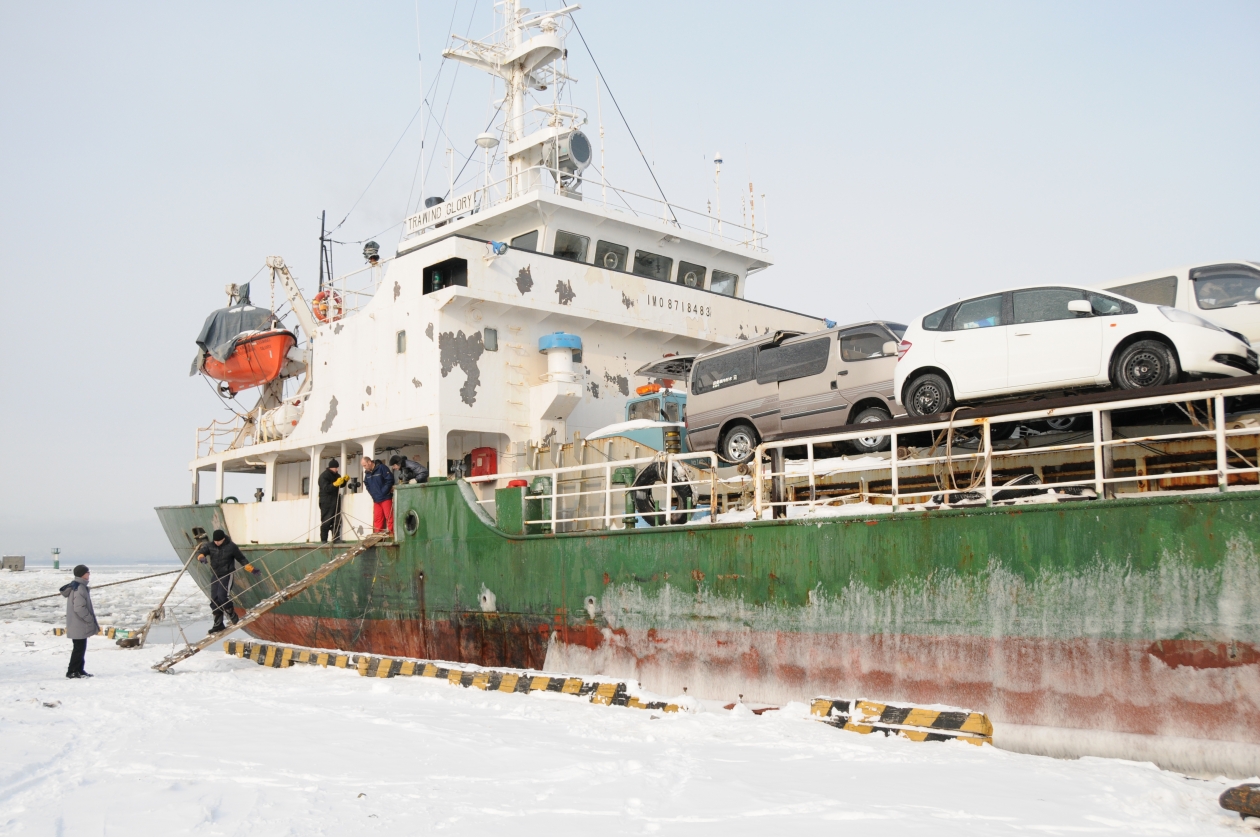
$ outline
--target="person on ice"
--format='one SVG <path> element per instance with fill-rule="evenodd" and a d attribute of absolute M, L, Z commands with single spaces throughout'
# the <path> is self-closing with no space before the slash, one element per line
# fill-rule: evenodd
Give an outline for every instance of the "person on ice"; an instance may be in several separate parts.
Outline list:
<path fill-rule="evenodd" d="M 374 503 L 373 514 L 373 531 L 377 533 L 388 531 L 392 535 L 394 531 L 392 501 L 392 494 L 395 483 L 394 473 L 379 460 L 372 460 L 364 455 L 362 462 L 364 477 L 363 482 Z"/>
<path fill-rule="evenodd" d="M 212 575 L 210 595 L 214 622 L 208 633 L 218 633 L 225 629 L 223 619 L 226 614 L 234 626 L 238 621 L 230 596 L 235 564 L 240 563 L 245 570 L 256 576 L 261 576 L 260 571 L 251 565 L 235 543 L 231 541 L 223 530 L 214 530 L 211 541 L 200 545 L 194 554 L 203 565 L 208 560 Z"/>
<path fill-rule="evenodd" d="M 321 544 L 328 542 L 330 533 L 334 542 L 341 542 L 341 499 L 340 488 L 348 481 L 348 477 L 341 475 L 339 471 L 339 461 L 331 458 L 326 469 L 318 479 L 318 498 L 321 518 L 320 537 Z"/>
<path fill-rule="evenodd" d="M 88 637 L 96 635 L 100 629 L 94 611 L 89 589 L 90 571 L 86 565 L 77 565 L 73 572 L 74 580 L 60 588 L 61 594 L 67 599 L 66 620 L 66 636 L 72 640 L 73 647 L 66 677 L 72 679 L 92 677 L 84 668 L 86 647 Z"/>
<path fill-rule="evenodd" d="M 400 455 L 393 455 L 389 461 L 389 467 L 394 471 L 399 484 L 418 483 L 424 483 L 428 481 L 428 468 Z"/>

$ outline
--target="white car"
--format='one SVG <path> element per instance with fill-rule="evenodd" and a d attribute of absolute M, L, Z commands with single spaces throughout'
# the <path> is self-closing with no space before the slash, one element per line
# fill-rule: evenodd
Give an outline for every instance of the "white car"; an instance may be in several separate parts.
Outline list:
<path fill-rule="evenodd" d="M 1178 308 L 1208 318 L 1227 329 L 1241 333 L 1254 346 L 1260 343 L 1260 262 L 1241 260 L 1211 264 L 1186 266 L 1102 283 L 1095 287 L 1138 301 Z"/>
<path fill-rule="evenodd" d="M 993 293 L 959 302 L 912 320 L 899 347 L 894 379 L 894 397 L 912 416 L 946 412 L 959 403 L 1026 392 L 1112 386 L 1129 390 L 1177 382 L 1182 377 L 1218 377 L 1256 374 L 1257 354 L 1238 336 L 1195 314 L 1173 307 L 1144 303 L 1078 286 L 1057 285 L 1022 288 Z"/>

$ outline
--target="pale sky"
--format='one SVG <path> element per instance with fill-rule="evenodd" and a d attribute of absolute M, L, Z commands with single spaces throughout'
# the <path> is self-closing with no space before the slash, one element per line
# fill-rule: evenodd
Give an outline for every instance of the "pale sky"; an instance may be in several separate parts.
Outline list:
<path fill-rule="evenodd" d="M 1260 71 L 1260 5 L 1254 2 L 724 3 L 584 0 L 577 21 L 671 202 L 702 210 L 713 197 L 712 155 L 723 152 L 723 216 L 738 218 L 740 190 L 766 195 L 773 268 L 749 280 L 750 298 L 843 320 L 875 316 L 904 320 L 963 295 L 1026 282 L 1091 282 L 1202 260 L 1260 258 Z M 392 253 L 413 187 L 419 149 L 420 86 L 415 3 L 6 4 L 0 5 L 0 268 L 6 300 L 0 312 L 0 380 L 7 398 L 0 414 L 0 551 L 42 561 L 58 545 L 67 561 L 174 558 L 152 508 L 187 502 L 194 429 L 225 412 L 202 379 L 187 377 L 197 331 L 228 283 L 248 281 L 269 254 L 283 255 L 307 289 L 316 283 L 320 210 L 336 223 L 359 201 L 336 237 L 351 242 L 373 235 Z M 424 85 L 430 88 L 428 195 L 445 192 L 447 144 L 466 155 L 492 112 L 488 77 L 440 61 L 449 30 L 480 37 L 491 30 L 490 0 L 419 3 Z M 614 183 L 646 194 L 655 189 L 606 94 L 607 176 Z M 573 101 L 596 117 L 595 71 L 575 34 L 568 40 Z M 356 245 L 337 249 L 338 272 L 361 264 Z"/>

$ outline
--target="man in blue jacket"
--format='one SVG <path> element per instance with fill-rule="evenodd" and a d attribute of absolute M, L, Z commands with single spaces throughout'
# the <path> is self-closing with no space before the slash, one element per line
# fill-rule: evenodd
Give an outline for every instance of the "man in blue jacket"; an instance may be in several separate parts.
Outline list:
<path fill-rule="evenodd" d="M 60 589 L 61 594 L 67 599 L 66 620 L 66 636 L 72 640 L 73 648 L 66 677 L 70 679 L 88 678 L 93 676 L 84 670 L 84 661 L 88 637 L 96 635 L 100 628 L 95 616 L 89 588 L 90 570 L 84 565 L 79 565 L 74 568 L 74 580 Z"/>
<path fill-rule="evenodd" d="M 379 460 L 372 460 L 364 455 L 362 462 L 364 477 L 364 485 L 373 500 L 373 531 L 378 533 L 387 531 L 392 535 L 394 531 L 392 502 L 395 479 L 393 471 Z"/>

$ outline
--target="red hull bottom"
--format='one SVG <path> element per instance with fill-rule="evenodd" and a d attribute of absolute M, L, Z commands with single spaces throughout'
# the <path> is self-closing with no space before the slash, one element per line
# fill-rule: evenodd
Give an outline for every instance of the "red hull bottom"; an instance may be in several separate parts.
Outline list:
<path fill-rule="evenodd" d="M 493 614 L 470 614 L 462 620 L 342 620 L 267 614 L 250 631 L 261 639 L 298 645 L 497 666 L 556 670 L 634 678 L 654 692 L 715 699 L 778 703 L 824 695 L 846 695 L 929 704 L 942 703 L 982 710 L 998 723 L 1213 740 L 1260 745 L 1260 663 L 1171 666 L 1155 655 L 1149 641 L 941 636 L 609 630 L 592 626 L 575 630 Z"/>

